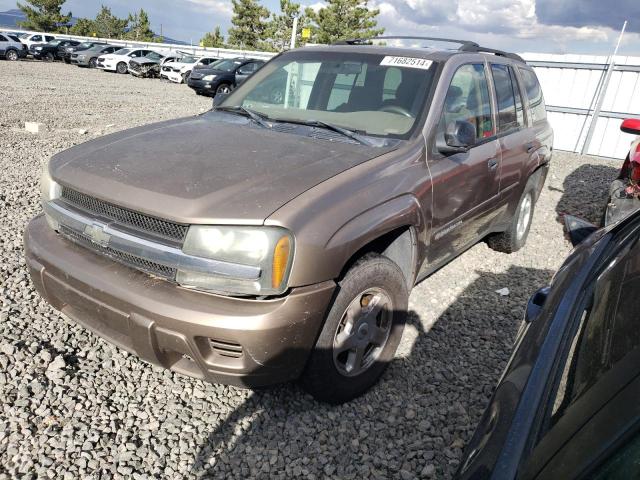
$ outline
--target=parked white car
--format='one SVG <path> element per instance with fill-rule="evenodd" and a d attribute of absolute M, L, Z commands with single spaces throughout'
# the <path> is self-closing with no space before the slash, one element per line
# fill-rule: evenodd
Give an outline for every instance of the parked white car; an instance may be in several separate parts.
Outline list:
<path fill-rule="evenodd" d="M 186 83 L 193 69 L 197 65 L 208 65 L 220 59 L 219 58 L 207 56 L 208 57 L 199 57 L 187 55 L 178 61 L 168 62 L 162 67 L 160 75 L 161 77 L 176 83 Z"/>
<path fill-rule="evenodd" d="M 57 38 L 53 35 L 47 34 L 24 34 L 20 36 L 20 41 L 27 46 L 27 50 L 31 51 L 33 46 L 38 45 L 42 45 L 47 43 Z"/>
<path fill-rule="evenodd" d="M 131 59 L 143 57 L 156 50 L 138 48 L 123 48 L 111 54 L 103 55 L 98 58 L 96 67 L 106 71 L 114 71 L 121 74 L 126 74 L 128 71 L 128 65 Z"/>

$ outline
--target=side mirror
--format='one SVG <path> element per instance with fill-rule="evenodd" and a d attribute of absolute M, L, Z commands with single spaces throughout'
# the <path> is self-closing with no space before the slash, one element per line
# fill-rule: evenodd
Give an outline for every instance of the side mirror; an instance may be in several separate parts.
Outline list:
<path fill-rule="evenodd" d="M 525 322 L 530 323 L 536 319 L 539 315 L 545 303 L 549 293 L 549 287 L 544 287 L 535 292 L 530 298 L 527 304 L 524 318 Z"/>
<path fill-rule="evenodd" d="M 229 93 L 218 93 L 214 96 L 213 101 L 213 105 L 212 105 L 214 108 L 219 105 L 228 97 Z"/>
<path fill-rule="evenodd" d="M 623 121 L 621 127 L 621 131 L 631 134 L 640 135 L 640 119 L 627 119 Z"/>
<path fill-rule="evenodd" d="M 466 152 L 476 144 L 476 128 L 471 122 L 458 120 L 447 125 L 444 135 L 444 143 L 441 138 L 437 142 L 436 146 L 439 151 L 444 154 L 459 153 Z"/>
<path fill-rule="evenodd" d="M 574 247 L 578 245 L 600 228 L 583 219 L 570 215 L 564 215 L 565 228 L 571 242 Z"/>

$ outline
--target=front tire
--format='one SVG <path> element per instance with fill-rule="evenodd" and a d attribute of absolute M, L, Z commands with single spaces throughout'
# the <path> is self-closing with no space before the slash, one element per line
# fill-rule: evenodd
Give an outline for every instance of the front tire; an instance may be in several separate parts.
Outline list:
<path fill-rule="evenodd" d="M 536 192 L 535 183 L 530 179 L 527 184 L 523 193 L 520 199 L 514 215 L 507 230 L 500 233 L 490 235 L 487 239 L 487 243 L 490 248 L 496 251 L 506 253 L 513 253 L 521 249 L 526 243 L 533 217 L 536 199 Z"/>
<path fill-rule="evenodd" d="M 50 62 L 54 62 L 55 58 L 53 54 L 54 53 L 49 52 L 45 54 L 44 59 L 45 61 Z"/>
<path fill-rule="evenodd" d="M 125 74 L 128 72 L 128 68 L 126 63 L 124 62 L 119 62 L 116 67 L 116 69 L 117 73 L 121 74 Z"/>
<path fill-rule="evenodd" d="M 231 91 L 231 85 L 227 83 L 223 83 L 219 85 L 216 90 L 216 95 L 219 94 L 229 94 Z"/>
<path fill-rule="evenodd" d="M 9 61 L 17 61 L 19 57 L 19 56 L 16 50 L 10 49 L 11 50 L 7 50 L 5 54 L 5 58 Z"/>
<path fill-rule="evenodd" d="M 97 58 L 91 58 L 89 62 L 89 68 L 97 68 Z"/>
<path fill-rule="evenodd" d="M 339 284 L 339 288 L 301 380 L 302 387 L 317 400 L 332 404 L 340 404 L 360 396 L 375 384 L 393 358 L 402 336 L 408 303 L 409 292 L 401 269 L 392 260 L 373 253 L 362 258 L 349 269 Z"/>

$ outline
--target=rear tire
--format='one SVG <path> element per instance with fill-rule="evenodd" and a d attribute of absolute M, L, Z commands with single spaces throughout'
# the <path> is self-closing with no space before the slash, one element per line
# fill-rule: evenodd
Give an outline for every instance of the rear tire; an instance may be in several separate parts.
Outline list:
<path fill-rule="evenodd" d="M 126 63 L 124 62 L 119 62 L 116 67 L 116 69 L 117 73 L 121 74 L 125 74 L 128 72 L 128 68 Z"/>
<path fill-rule="evenodd" d="M 17 61 L 19 57 L 19 56 L 16 50 L 10 49 L 5 52 L 5 56 L 6 60 L 11 61 Z"/>
<path fill-rule="evenodd" d="M 533 217 L 535 208 L 536 196 L 536 182 L 530 178 L 520 199 L 514 215 L 507 230 L 503 232 L 490 235 L 486 240 L 489 247 L 496 251 L 506 253 L 513 253 L 521 249 L 526 243 Z"/>
<path fill-rule="evenodd" d="M 327 315 L 324 325 L 300 381 L 304 389 L 317 400 L 332 404 L 341 404 L 361 395 L 375 384 L 393 358 L 402 336 L 408 303 L 409 292 L 402 270 L 391 259 L 375 254 L 368 254 L 352 266 L 339 283 L 338 292 Z"/>

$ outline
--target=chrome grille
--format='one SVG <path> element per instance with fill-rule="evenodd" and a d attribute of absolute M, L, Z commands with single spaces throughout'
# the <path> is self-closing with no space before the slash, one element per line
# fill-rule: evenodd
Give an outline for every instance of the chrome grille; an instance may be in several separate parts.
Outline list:
<path fill-rule="evenodd" d="M 118 262 L 130 267 L 158 276 L 174 281 L 176 274 L 176 269 L 163 265 L 123 252 L 114 249 L 109 247 L 104 247 L 93 242 L 88 237 L 76 232 L 73 230 L 62 225 L 59 232 L 76 243 Z"/>
<path fill-rule="evenodd" d="M 187 225 L 171 222 L 137 212 L 105 202 L 67 187 L 63 187 L 62 192 L 62 198 L 68 203 L 84 211 L 101 216 L 120 224 L 125 225 L 150 234 L 175 241 L 183 242 L 188 229 Z"/>

